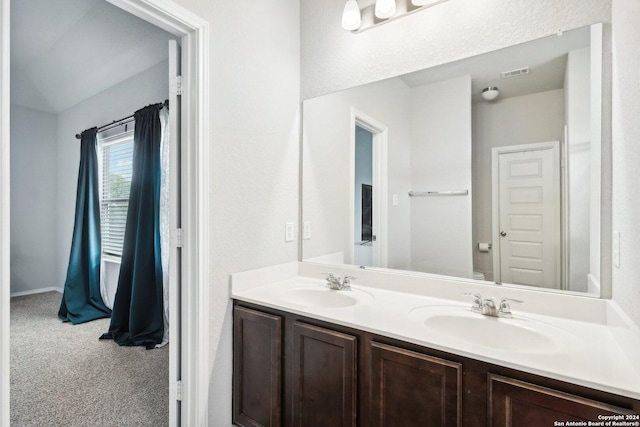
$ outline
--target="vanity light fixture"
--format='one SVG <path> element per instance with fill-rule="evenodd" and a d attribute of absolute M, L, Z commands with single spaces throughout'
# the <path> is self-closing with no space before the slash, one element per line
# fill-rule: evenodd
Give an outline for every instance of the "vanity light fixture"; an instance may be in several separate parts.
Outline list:
<path fill-rule="evenodd" d="M 347 0 L 343 11 L 342 20 L 342 27 L 346 30 L 350 31 L 354 31 L 360 28 L 361 24 L 361 13 L 358 4 L 356 0 Z"/>
<path fill-rule="evenodd" d="M 347 0 L 342 13 L 342 27 L 346 30 L 358 33 L 377 26 L 390 22 L 418 11 L 427 9 L 441 3 L 447 2 L 449 0 Z"/>
<path fill-rule="evenodd" d="M 396 14 L 396 0 L 376 0 L 375 7 L 375 17 L 382 19 L 386 19 L 390 18 Z"/>
<path fill-rule="evenodd" d="M 498 97 L 499 93 L 499 91 L 497 87 L 487 87 L 482 90 L 482 97 L 487 101 L 492 101 Z"/>

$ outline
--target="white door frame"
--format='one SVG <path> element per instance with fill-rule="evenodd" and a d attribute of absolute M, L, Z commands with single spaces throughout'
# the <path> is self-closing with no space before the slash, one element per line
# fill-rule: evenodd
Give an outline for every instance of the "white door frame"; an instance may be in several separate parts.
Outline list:
<path fill-rule="evenodd" d="M 181 424 L 185 426 L 208 425 L 209 352 L 208 324 L 209 320 L 209 228 L 208 224 L 209 202 L 208 190 L 209 176 L 208 168 L 209 152 L 208 136 L 209 116 L 209 26 L 206 21 L 171 1 L 133 0 L 107 0 L 112 4 L 180 38 L 182 42 L 182 70 L 183 80 L 182 113 L 182 188 L 183 238 L 182 257 L 183 275 L 182 298 L 182 381 Z M 10 356 L 9 352 L 10 246 L 10 76 L 10 0 L 0 0 L 0 232 L 0 427 L 9 427 L 9 390 Z M 170 388 L 172 397 L 176 397 L 177 386 L 174 382 Z M 171 420 L 172 425 L 176 425 L 176 420 Z"/>
<path fill-rule="evenodd" d="M 349 214 L 349 234 L 347 255 L 352 263 L 354 262 L 355 240 L 354 234 L 355 230 L 355 155 L 356 135 L 355 128 L 358 126 L 372 133 L 373 159 L 373 229 L 378 240 L 373 244 L 374 252 L 374 264 L 379 267 L 386 268 L 388 256 L 387 205 L 387 195 L 388 175 L 387 171 L 388 159 L 388 127 L 364 113 L 351 107 L 350 134 L 349 189 L 350 193 Z"/>
<path fill-rule="evenodd" d="M 550 141 L 548 142 L 535 143 L 498 147 L 492 148 L 492 160 L 491 164 L 492 172 L 492 238 L 493 260 L 493 270 L 494 282 L 501 283 L 500 246 L 500 239 L 499 190 L 499 155 L 502 154 L 549 149 L 554 149 L 559 153 L 559 149 L 560 145 L 559 141 Z M 558 168 L 558 177 L 561 171 Z"/>

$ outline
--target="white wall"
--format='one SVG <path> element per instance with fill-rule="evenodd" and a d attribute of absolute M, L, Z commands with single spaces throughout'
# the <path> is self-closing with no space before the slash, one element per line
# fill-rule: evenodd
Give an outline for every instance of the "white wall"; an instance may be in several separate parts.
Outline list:
<path fill-rule="evenodd" d="M 486 280 L 493 280 L 493 251 L 482 253 L 477 250 L 477 242 L 492 242 L 492 178 L 491 149 L 496 147 L 562 140 L 564 131 L 564 91 L 561 89 L 516 97 L 501 99 L 491 102 L 480 102 L 473 105 L 473 229 L 474 255 L 474 269 L 485 274 Z"/>
<path fill-rule="evenodd" d="M 611 0 L 481 0 L 452 0 L 356 35 L 342 29 L 340 19 L 345 0 L 301 0 L 302 10 L 302 94 L 304 99 L 362 84 L 410 72 L 553 34 L 559 29 L 568 30 L 598 22 L 610 22 Z"/>
<path fill-rule="evenodd" d="M 52 287 L 62 288 L 63 284 L 56 280 L 56 199 L 57 193 L 56 176 L 57 166 L 55 160 L 56 156 L 57 126 L 57 115 L 15 105 L 11 105 L 11 289 L 11 293 L 23 292 Z"/>
<path fill-rule="evenodd" d="M 640 79 L 634 70 L 640 69 L 640 3 L 636 0 L 614 0 L 612 9 L 613 21 L 613 103 L 612 109 L 613 143 L 613 230 L 621 232 L 620 268 L 613 268 L 613 298 L 636 323 L 640 325 L 640 244 L 638 237 L 640 233 L 640 186 L 638 177 L 640 176 L 640 143 Z"/>
<path fill-rule="evenodd" d="M 345 263 L 353 262 L 348 254 L 354 249 L 349 244 L 350 191 L 349 186 L 351 169 L 350 136 L 353 132 L 351 128 L 351 108 L 355 109 L 388 127 L 388 268 L 410 269 L 410 248 L 408 244 L 410 237 L 409 217 L 410 213 L 408 192 L 410 188 L 410 90 L 400 79 L 391 79 L 371 85 L 364 86 L 304 101 L 303 158 L 303 183 L 305 190 L 303 201 L 303 219 L 312 223 L 312 239 L 303 241 L 303 259 L 341 252 L 345 253 Z M 399 206 L 391 206 L 392 194 L 398 194 Z"/>
<path fill-rule="evenodd" d="M 232 305 L 229 296 L 229 277 L 231 273 L 298 260 L 298 243 L 284 241 L 285 221 L 298 223 L 299 197 L 300 97 L 300 8 L 298 0 L 283 0 L 263 2 L 244 2 L 221 0 L 176 0 L 180 4 L 210 22 L 210 60 L 211 122 L 210 196 L 211 252 L 211 301 L 210 314 L 211 369 L 209 404 L 209 426 L 231 426 L 232 357 Z"/>
<path fill-rule="evenodd" d="M 587 276 L 590 272 L 590 211 L 591 185 L 585 185 L 591 181 L 591 108 L 590 47 L 573 51 L 568 54 L 565 78 L 565 112 L 568 140 L 567 140 L 569 207 L 568 233 L 569 273 L 568 290 L 583 292 L 587 290 Z"/>
<path fill-rule="evenodd" d="M 411 191 L 438 191 L 469 190 L 469 196 L 415 197 L 410 198 L 411 212 L 411 270 L 462 277 L 472 278 L 472 223 L 471 210 L 472 206 L 471 171 L 471 80 L 468 75 L 429 85 L 412 88 L 410 102 L 411 156 Z"/>
<path fill-rule="evenodd" d="M 55 282 L 57 286 L 63 287 L 65 281 L 69 258 L 74 222 L 75 206 L 80 150 L 80 142 L 74 135 L 94 126 L 100 126 L 130 115 L 144 106 L 163 101 L 168 98 L 168 62 L 164 61 L 133 77 L 82 102 L 58 115 L 57 138 L 57 147 L 51 158 L 57 158 L 57 186 L 56 239 L 57 273 Z M 110 278 L 117 280 L 116 274 Z"/>

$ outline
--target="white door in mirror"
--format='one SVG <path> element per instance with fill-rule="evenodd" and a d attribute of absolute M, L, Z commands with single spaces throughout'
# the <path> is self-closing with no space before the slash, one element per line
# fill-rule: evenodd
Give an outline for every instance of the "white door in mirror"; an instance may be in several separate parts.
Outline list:
<path fill-rule="evenodd" d="M 561 288 L 559 261 L 560 249 L 560 231 L 559 227 L 560 213 L 559 151 L 557 144 L 543 147 L 533 144 L 522 147 L 522 151 L 517 151 L 499 154 L 498 163 L 499 209 L 499 257 L 501 282 L 520 284 L 551 288 Z"/>

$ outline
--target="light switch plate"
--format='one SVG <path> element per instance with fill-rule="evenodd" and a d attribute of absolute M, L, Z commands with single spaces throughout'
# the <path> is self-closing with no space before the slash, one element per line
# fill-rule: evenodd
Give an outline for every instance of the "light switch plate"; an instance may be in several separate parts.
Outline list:
<path fill-rule="evenodd" d="M 399 199 L 397 194 L 393 194 L 392 199 L 392 203 L 394 207 L 400 206 L 399 205 Z"/>
<path fill-rule="evenodd" d="M 614 231 L 613 236 L 612 248 L 613 256 L 613 263 L 615 268 L 620 268 L 620 232 L 616 231 Z"/>
<path fill-rule="evenodd" d="M 294 223 L 292 222 L 287 222 L 285 225 L 285 242 L 290 242 L 294 240 Z"/>
<path fill-rule="evenodd" d="M 303 239 L 306 240 L 310 240 L 311 238 L 311 222 L 309 221 L 305 221 L 303 224 Z"/>

